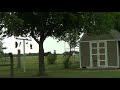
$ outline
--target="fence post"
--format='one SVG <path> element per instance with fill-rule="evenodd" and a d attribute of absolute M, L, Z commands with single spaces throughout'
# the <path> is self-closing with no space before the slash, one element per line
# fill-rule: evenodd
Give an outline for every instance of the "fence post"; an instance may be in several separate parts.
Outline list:
<path fill-rule="evenodd" d="M 17 68 L 21 68 L 21 64 L 20 55 L 20 50 L 18 50 L 18 61 Z"/>
<path fill-rule="evenodd" d="M 12 79 L 14 75 L 13 76 L 14 72 L 13 65 L 13 54 L 11 53 L 9 53 L 10 59 L 10 65 L 11 63 L 10 67 L 11 71 L 10 69 L 10 75 Z"/>

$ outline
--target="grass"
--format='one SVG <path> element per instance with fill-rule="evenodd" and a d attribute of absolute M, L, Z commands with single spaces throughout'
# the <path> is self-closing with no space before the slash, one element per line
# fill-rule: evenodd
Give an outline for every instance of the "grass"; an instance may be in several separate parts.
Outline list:
<path fill-rule="evenodd" d="M 46 60 L 45 58 L 46 73 L 47 75 L 43 77 L 38 76 L 38 57 L 34 56 L 27 56 L 26 59 L 26 72 L 23 72 L 23 68 L 22 66 L 22 68 L 20 69 L 15 68 L 17 67 L 17 59 L 18 58 L 14 57 L 14 78 L 120 78 L 120 71 L 119 69 L 113 70 L 99 70 L 83 69 L 76 69 L 79 68 L 79 62 L 77 61 L 78 59 L 75 61 L 73 61 L 72 67 L 69 69 L 64 69 L 63 62 L 62 64 L 63 58 L 60 54 L 57 58 L 56 63 L 52 65 L 48 65 L 46 61 Z M 10 70 L 9 66 L 5 67 L 0 67 L 0 78 L 10 78 Z M 3 62 L 1 60 L 0 64 L 9 63 L 9 61 Z M 23 57 L 21 58 L 22 62 L 21 65 L 23 66 L 23 58 Z"/>

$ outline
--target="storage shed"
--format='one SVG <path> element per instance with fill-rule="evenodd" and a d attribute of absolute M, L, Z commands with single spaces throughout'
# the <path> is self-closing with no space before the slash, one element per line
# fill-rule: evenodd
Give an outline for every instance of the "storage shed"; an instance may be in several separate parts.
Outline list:
<path fill-rule="evenodd" d="M 120 52 L 120 34 L 119 32 L 115 30 L 111 30 L 111 32 L 106 34 L 98 35 L 89 35 L 86 33 L 85 32 L 80 40 L 80 44 L 79 42 L 80 46 L 80 68 L 85 68 L 83 67 L 88 68 L 119 68 L 120 66 L 120 58 L 119 60 Z"/>

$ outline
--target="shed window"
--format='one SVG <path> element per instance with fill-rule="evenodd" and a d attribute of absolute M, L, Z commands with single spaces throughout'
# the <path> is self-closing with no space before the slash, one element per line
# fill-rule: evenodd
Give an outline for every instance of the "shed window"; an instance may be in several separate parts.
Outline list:
<path fill-rule="evenodd" d="M 92 54 L 97 54 L 97 49 L 92 49 Z"/>
<path fill-rule="evenodd" d="M 100 64 L 101 65 L 105 65 L 105 61 L 101 61 Z"/>
<path fill-rule="evenodd" d="M 92 55 L 92 59 L 94 60 L 97 60 L 97 55 Z"/>
<path fill-rule="evenodd" d="M 104 49 L 99 49 L 99 52 L 100 54 L 104 54 L 105 53 L 105 49 L 103 48 Z"/>
<path fill-rule="evenodd" d="M 97 43 L 92 43 L 92 47 L 97 47 Z"/>
<path fill-rule="evenodd" d="M 105 47 L 104 44 L 105 43 L 99 43 L 99 47 Z"/>
<path fill-rule="evenodd" d="M 100 55 L 100 60 L 105 60 L 105 55 Z"/>

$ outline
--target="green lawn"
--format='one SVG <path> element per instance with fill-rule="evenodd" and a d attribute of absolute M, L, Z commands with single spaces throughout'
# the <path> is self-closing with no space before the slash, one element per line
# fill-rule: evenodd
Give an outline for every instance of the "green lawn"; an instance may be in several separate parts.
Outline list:
<path fill-rule="evenodd" d="M 46 73 L 47 75 L 43 77 L 48 78 L 120 78 L 120 71 L 119 69 L 113 70 L 98 70 L 82 69 L 78 69 L 79 67 L 79 62 L 76 56 L 76 60 L 74 60 L 71 68 L 69 69 L 64 69 L 64 67 L 62 63 L 63 59 L 63 57 L 59 55 L 57 58 L 57 60 L 55 64 L 53 65 L 48 65 L 45 59 L 46 71 Z M 19 69 L 15 68 L 17 67 L 17 59 L 15 56 L 14 61 L 14 77 L 17 78 L 42 78 L 37 75 L 38 73 L 38 57 L 32 56 L 27 56 L 26 59 L 26 72 L 23 72 L 23 68 Z M 10 78 L 10 70 L 9 66 L 5 67 L 0 67 L 0 78 Z M 9 63 L 9 61 L 5 61 L 7 62 L 0 62 L 0 64 L 7 63 Z M 23 57 L 20 59 L 22 59 L 22 63 L 21 63 L 23 67 Z"/>

